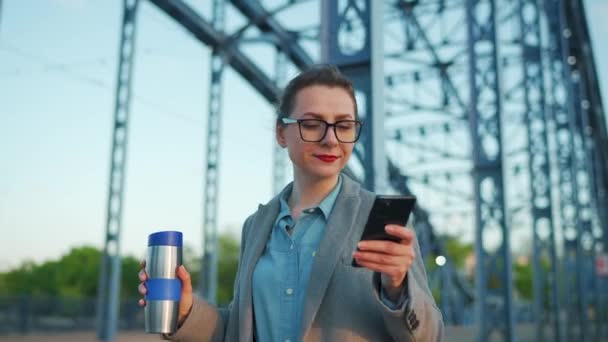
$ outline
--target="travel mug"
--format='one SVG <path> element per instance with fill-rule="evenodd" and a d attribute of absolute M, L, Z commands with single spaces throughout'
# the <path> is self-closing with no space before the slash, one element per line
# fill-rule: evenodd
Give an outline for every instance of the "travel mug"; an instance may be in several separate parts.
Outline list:
<path fill-rule="evenodd" d="M 145 297 L 146 303 L 144 315 L 145 321 L 145 331 L 148 333 L 166 333 L 170 334 L 175 332 L 177 328 L 179 302 L 181 298 L 181 282 L 176 276 L 177 267 L 182 264 L 182 233 L 175 231 L 161 231 L 149 235 L 145 269 L 148 277 L 145 283 L 147 290 Z"/>

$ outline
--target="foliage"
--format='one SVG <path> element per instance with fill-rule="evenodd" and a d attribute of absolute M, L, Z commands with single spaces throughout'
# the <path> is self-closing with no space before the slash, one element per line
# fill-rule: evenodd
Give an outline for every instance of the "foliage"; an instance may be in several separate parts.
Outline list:
<path fill-rule="evenodd" d="M 21 295 L 72 296 L 95 296 L 101 256 L 101 252 L 93 247 L 85 246 L 71 249 L 69 253 L 63 256 L 58 260 L 47 261 L 39 264 L 29 261 L 24 262 L 19 268 L 1 274 L 0 293 L 11 295 Z"/>
<path fill-rule="evenodd" d="M 472 243 L 467 243 L 462 241 L 456 236 L 451 236 L 445 235 L 441 237 L 447 256 L 452 263 L 455 264 L 457 269 L 463 269 L 465 265 L 466 258 L 470 255 L 474 254 L 474 247 Z"/>
<path fill-rule="evenodd" d="M 239 242 L 233 237 L 229 235 L 223 235 L 219 237 L 219 245 L 218 275 L 218 305 L 226 305 L 231 301 L 233 293 L 233 285 L 236 275 L 240 251 Z"/>
<path fill-rule="evenodd" d="M 513 270 L 514 286 L 516 291 L 522 299 L 532 300 L 533 296 L 533 274 L 532 265 L 529 263 L 515 263 L 513 266 Z"/>
<path fill-rule="evenodd" d="M 24 262 L 20 267 L 0 274 L 0 295 L 7 295 L 11 296 L 24 295 L 32 296 L 93 297 L 97 296 L 98 280 L 102 255 L 102 251 L 90 246 L 83 246 L 72 249 L 57 260 L 46 261 L 39 264 L 29 261 Z M 231 235 L 223 234 L 219 236 L 218 283 L 218 304 L 225 305 L 231 300 L 234 280 L 238 263 L 239 251 L 239 242 Z M 137 275 L 140 268 L 140 261 L 132 256 L 122 256 L 121 261 L 121 281 L 120 286 L 122 298 L 140 297 L 137 288 L 139 281 Z M 184 257 L 184 263 L 191 274 L 194 288 L 197 288 L 201 268 L 200 256 L 196 254 L 191 246 L 185 246 L 183 251 Z"/>

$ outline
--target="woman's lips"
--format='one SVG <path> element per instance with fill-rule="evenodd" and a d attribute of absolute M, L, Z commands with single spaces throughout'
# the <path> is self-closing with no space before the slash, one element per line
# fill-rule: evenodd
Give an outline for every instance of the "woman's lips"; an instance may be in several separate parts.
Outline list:
<path fill-rule="evenodd" d="M 322 161 L 327 163 L 331 163 L 338 159 L 338 157 L 333 155 L 315 155 L 315 157 Z"/>

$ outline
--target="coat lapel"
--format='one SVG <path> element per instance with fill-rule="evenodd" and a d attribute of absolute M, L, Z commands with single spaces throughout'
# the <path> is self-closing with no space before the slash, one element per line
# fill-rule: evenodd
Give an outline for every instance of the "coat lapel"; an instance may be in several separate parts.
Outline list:
<path fill-rule="evenodd" d="M 240 288 L 239 309 L 239 342 L 252 341 L 254 328 L 253 323 L 252 280 L 252 275 L 255 267 L 259 259 L 263 252 L 273 227 L 279 208 L 278 196 L 265 205 L 261 205 L 251 224 L 248 228 L 247 240 L 240 243 L 248 243 L 243 255 L 243 262 L 242 267 L 245 270 L 239 284 Z"/>
<path fill-rule="evenodd" d="M 303 310 L 301 332 L 305 333 L 310 327 L 318 310 L 336 265 L 340 258 L 347 240 L 347 236 L 354 222 L 360 203 L 360 198 L 356 195 L 359 193 L 360 187 L 357 183 L 347 177 L 343 177 L 343 186 L 330 215 L 324 236 L 321 242 L 313 263 L 305 302 Z"/>

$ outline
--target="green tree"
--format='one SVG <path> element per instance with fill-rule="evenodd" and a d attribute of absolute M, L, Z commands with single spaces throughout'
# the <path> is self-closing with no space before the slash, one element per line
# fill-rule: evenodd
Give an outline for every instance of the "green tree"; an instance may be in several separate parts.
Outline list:
<path fill-rule="evenodd" d="M 217 286 L 218 290 L 218 305 L 222 306 L 230 303 L 233 293 L 233 287 L 238 265 L 240 250 L 240 245 L 236 238 L 229 234 L 225 233 L 219 236 L 218 276 L 218 282 Z"/>
<path fill-rule="evenodd" d="M 472 243 L 463 242 L 456 236 L 443 235 L 445 236 L 440 237 L 444 244 L 445 251 L 447 255 L 446 258 L 448 258 L 451 262 L 455 264 L 458 269 L 463 269 L 465 265 L 466 258 L 474 253 L 474 247 Z"/>
<path fill-rule="evenodd" d="M 96 247 L 84 246 L 71 249 L 69 253 L 60 258 L 54 266 L 57 278 L 57 294 L 65 296 L 95 296 L 97 291 L 99 271 L 102 254 Z"/>
<path fill-rule="evenodd" d="M 102 254 L 97 248 L 89 246 L 80 246 L 71 250 L 57 260 L 46 261 L 39 264 L 29 261 L 24 262 L 17 268 L 0 274 L 0 294 L 7 295 L 53 296 L 76 297 L 95 297 L 97 292 Z M 235 237 L 227 233 L 219 235 L 218 282 L 218 305 L 227 305 L 232 298 L 233 284 L 238 266 L 239 248 L 239 242 Z M 132 256 L 123 256 L 121 260 L 121 295 L 122 299 L 140 297 L 137 288 L 139 281 L 137 275 L 140 268 L 140 261 Z M 191 274 L 194 288 L 197 288 L 200 273 L 201 257 L 196 254 L 191 246 L 185 246 L 183 251 L 184 255 L 184 262 Z"/>
<path fill-rule="evenodd" d="M 8 295 L 14 295 L 84 297 L 93 297 L 97 295 L 98 279 L 100 272 L 100 267 L 102 252 L 94 247 L 89 246 L 75 247 L 57 260 L 46 261 L 40 264 L 29 261 L 25 262 L 16 269 L 0 274 L 0 293 Z M 138 282 L 137 275 L 139 268 L 139 261 L 130 256 L 122 257 L 121 290 L 122 296 L 138 296 L 137 287 Z"/>
<path fill-rule="evenodd" d="M 139 260 L 132 256 L 127 256 L 122 258 L 121 271 L 121 298 L 132 298 L 141 296 L 138 291 L 139 280 L 138 275 L 140 268 L 140 260 Z"/>
<path fill-rule="evenodd" d="M 522 299 L 532 300 L 533 296 L 533 272 L 532 267 L 530 263 L 513 263 L 513 270 L 514 286 L 516 291 Z"/>

